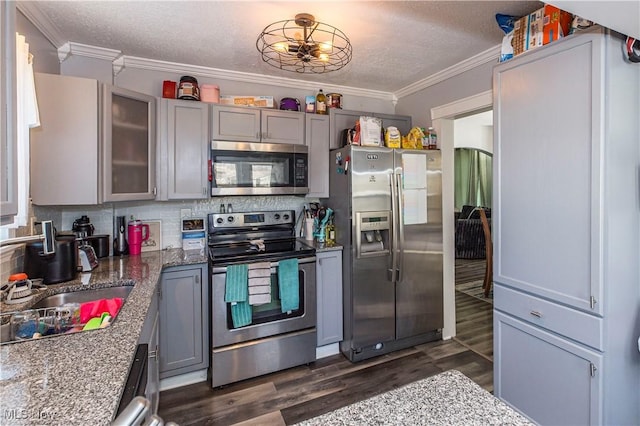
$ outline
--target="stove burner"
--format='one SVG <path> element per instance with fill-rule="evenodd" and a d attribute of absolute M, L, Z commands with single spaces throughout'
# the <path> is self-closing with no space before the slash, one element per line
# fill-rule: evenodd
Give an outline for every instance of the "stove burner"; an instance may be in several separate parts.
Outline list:
<path fill-rule="evenodd" d="M 269 260 L 274 261 L 295 257 L 299 258 L 313 256 L 316 250 L 295 239 L 295 211 L 274 211 L 272 212 L 259 212 L 224 214 L 208 214 L 208 221 L 209 259 L 217 266 L 221 266 L 236 263 L 246 263 Z"/>

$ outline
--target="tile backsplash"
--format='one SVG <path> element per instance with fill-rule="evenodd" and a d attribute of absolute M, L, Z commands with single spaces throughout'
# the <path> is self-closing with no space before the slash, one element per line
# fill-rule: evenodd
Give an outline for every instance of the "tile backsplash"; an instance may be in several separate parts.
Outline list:
<path fill-rule="evenodd" d="M 288 209 L 296 211 L 296 219 L 300 216 L 304 204 L 318 201 L 317 199 L 294 196 L 248 196 L 246 197 L 217 197 L 205 200 L 201 200 L 174 202 L 134 202 L 110 203 L 98 206 L 62 206 L 48 207 L 34 206 L 34 213 L 38 220 L 53 220 L 58 231 L 72 230 L 73 221 L 84 215 L 88 216 L 95 229 L 94 234 L 108 234 L 113 241 L 114 233 L 114 217 L 119 216 L 126 216 L 127 220 L 133 218 L 143 220 L 161 220 L 162 249 L 182 246 L 181 231 L 180 226 L 181 212 L 187 210 L 192 217 L 206 217 L 207 213 L 219 212 L 221 204 L 227 205 L 232 204 L 234 212 L 244 212 Z"/>

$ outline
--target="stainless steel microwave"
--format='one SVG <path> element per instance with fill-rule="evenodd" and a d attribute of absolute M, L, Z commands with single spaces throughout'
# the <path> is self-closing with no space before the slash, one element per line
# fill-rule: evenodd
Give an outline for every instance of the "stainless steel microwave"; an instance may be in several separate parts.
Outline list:
<path fill-rule="evenodd" d="M 304 145 L 259 143 L 222 141 L 212 141 L 211 148 L 211 195 L 302 195 L 308 193 L 308 147 Z"/>

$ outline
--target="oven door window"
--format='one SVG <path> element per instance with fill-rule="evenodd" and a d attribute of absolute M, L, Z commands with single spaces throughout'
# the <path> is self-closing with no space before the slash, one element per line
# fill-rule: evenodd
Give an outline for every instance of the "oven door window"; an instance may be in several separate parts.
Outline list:
<path fill-rule="evenodd" d="M 219 188 L 232 187 L 289 187 L 294 185 L 294 155 L 285 153 L 250 153 L 219 151 L 213 151 L 213 171 L 214 185 Z"/>
<path fill-rule="evenodd" d="M 285 319 L 299 317 L 304 315 L 304 274 L 302 270 L 298 270 L 299 280 L 299 309 L 292 311 L 283 313 L 281 309 L 281 303 L 279 297 L 278 277 L 276 272 L 271 272 L 271 303 L 251 306 L 252 314 L 252 321 L 250 325 L 254 325 L 267 323 Z M 234 329 L 232 320 L 230 304 L 227 302 L 227 326 L 229 330 Z"/>

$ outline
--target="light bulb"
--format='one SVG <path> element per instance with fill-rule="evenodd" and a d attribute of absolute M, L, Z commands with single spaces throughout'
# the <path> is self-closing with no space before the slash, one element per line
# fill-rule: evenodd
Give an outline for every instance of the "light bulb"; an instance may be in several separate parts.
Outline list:
<path fill-rule="evenodd" d="M 288 51 L 288 47 L 287 43 L 283 42 L 278 42 L 273 45 L 273 49 L 280 52 L 286 52 Z"/>
<path fill-rule="evenodd" d="M 325 62 L 329 61 L 329 55 L 325 53 L 321 53 L 320 55 L 319 53 L 318 59 Z"/>
<path fill-rule="evenodd" d="M 320 50 L 327 51 L 333 50 L 332 49 L 332 42 L 330 41 L 326 41 L 324 42 L 320 42 L 319 45 Z"/>

